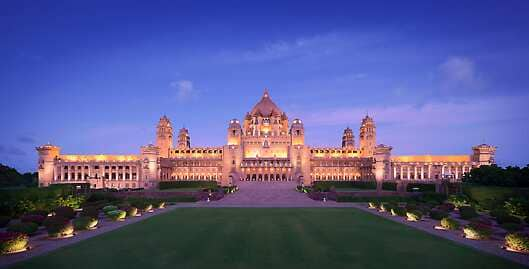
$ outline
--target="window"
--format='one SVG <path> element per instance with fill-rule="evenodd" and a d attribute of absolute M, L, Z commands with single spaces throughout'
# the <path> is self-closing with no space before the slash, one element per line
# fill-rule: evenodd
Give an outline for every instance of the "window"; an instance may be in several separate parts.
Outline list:
<path fill-rule="evenodd" d="M 99 168 L 99 166 L 94 166 L 94 169 L 98 170 Z"/>

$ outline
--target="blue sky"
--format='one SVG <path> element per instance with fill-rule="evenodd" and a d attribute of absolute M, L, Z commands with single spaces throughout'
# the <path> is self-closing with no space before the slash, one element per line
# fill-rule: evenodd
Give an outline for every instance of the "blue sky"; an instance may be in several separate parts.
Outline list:
<path fill-rule="evenodd" d="M 304 119 L 307 144 L 339 146 L 343 128 L 350 126 L 358 137 L 359 122 L 367 112 L 374 117 L 378 128 L 378 142 L 394 146 L 393 154 L 469 154 L 473 145 L 486 142 L 498 146 L 497 160 L 500 165 L 526 165 L 529 159 L 529 144 L 525 142 L 529 127 L 529 1 L 362 1 L 356 2 L 264 1 L 258 3 L 247 1 L 4 1 L 0 5 L 0 90 L 0 115 L 3 128 L 0 134 L 0 161 L 24 171 L 35 170 L 37 157 L 34 146 L 48 142 L 61 146 L 64 153 L 97 153 L 136 154 L 141 145 L 154 141 L 155 126 L 160 116 L 166 114 L 177 128 L 184 126 L 190 130 L 193 145 L 221 145 L 225 143 L 227 123 L 232 118 L 242 118 L 259 99 L 265 87 L 270 88 L 271 97 L 293 118 Z"/>

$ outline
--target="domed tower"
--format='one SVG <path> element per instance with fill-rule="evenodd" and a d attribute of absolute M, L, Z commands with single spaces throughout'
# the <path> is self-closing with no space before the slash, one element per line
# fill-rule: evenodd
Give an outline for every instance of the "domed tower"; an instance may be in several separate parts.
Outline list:
<path fill-rule="evenodd" d="M 290 143 L 294 146 L 295 145 L 304 145 L 304 127 L 302 121 L 299 119 L 294 119 L 292 123 L 291 129 L 290 133 L 292 142 Z"/>
<path fill-rule="evenodd" d="M 235 119 L 232 119 L 229 124 L 228 131 L 228 145 L 240 145 L 241 143 L 242 129 L 239 120 Z"/>
<path fill-rule="evenodd" d="M 359 146 L 360 148 L 360 153 L 362 157 L 373 157 L 376 144 L 376 127 L 373 119 L 367 115 L 362 119 L 360 130 Z"/>
<path fill-rule="evenodd" d="M 344 133 L 342 139 L 342 148 L 353 149 L 355 146 L 354 135 L 352 129 L 351 130 L 348 126 L 344 131 Z"/>
<path fill-rule="evenodd" d="M 173 147 L 173 130 L 172 125 L 169 119 L 164 114 L 164 116 L 160 118 L 157 128 L 157 132 L 156 145 L 159 149 L 161 157 L 168 158 L 170 154 L 169 153 L 170 151 Z"/>
<path fill-rule="evenodd" d="M 272 100 L 267 89 L 266 88 L 261 99 L 245 117 L 244 126 L 244 134 L 247 136 L 275 136 L 286 135 L 288 131 L 288 119 L 286 115 Z"/>
<path fill-rule="evenodd" d="M 189 131 L 185 128 L 181 128 L 179 132 L 178 139 L 178 148 L 181 149 L 188 149 L 191 147 Z"/>

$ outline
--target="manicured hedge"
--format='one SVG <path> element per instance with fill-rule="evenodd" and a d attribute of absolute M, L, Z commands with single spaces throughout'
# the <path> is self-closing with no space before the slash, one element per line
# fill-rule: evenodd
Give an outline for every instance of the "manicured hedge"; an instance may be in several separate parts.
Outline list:
<path fill-rule="evenodd" d="M 37 224 L 39 227 L 43 223 L 46 217 L 41 215 L 25 215 L 20 218 L 21 222 L 31 222 Z"/>
<path fill-rule="evenodd" d="M 466 238 L 470 239 L 479 240 L 488 239 L 492 233 L 492 230 L 490 226 L 478 223 L 471 223 L 469 224 L 463 228 L 463 232 L 464 232 Z"/>
<path fill-rule="evenodd" d="M 49 237 L 54 238 L 59 238 L 68 236 L 72 235 L 74 231 L 74 227 L 69 219 L 59 216 L 52 216 L 54 217 L 50 217 L 45 220 L 44 225 L 46 227 Z"/>
<path fill-rule="evenodd" d="M 324 191 L 328 191 L 332 188 L 330 187 L 339 188 L 347 188 L 368 189 L 376 189 L 376 182 L 374 181 L 316 181 L 312 183 L 315 190 Z"/>
<path fill-rule="evenodd" d="M 125 209 L 126 213 L 126 216 L 129 217 L 133 217 L 138 215 L 138 209 L 135 207 L 131 206 Z"/>
<path fill-rule="evenodd" d="M 435 192 L 435 184 L 421 183 L 409 183 L 407 186 L 407 192 Z M 418 190 L 414 190 L 414 188 L 418 188 Z"/>
<path fill-rule="evenodd" d="M 88 217 L 98 218 L 99 214 L 99 209 L 97 207 L 91 206 L 86 206 L 88 207 L 84 207 L 81 213 L 81 216 Z"/>
<path fill-rule="evenodd" d="M 106 214 L 111 220 L 115 221 L 124 220 L 126 216 L 126 212 L 122 210 L 115 210 L 113 211 L 107 212 Z"/>
<path fill-rule="evenodd" d="M 77 230 L 86 230 L 93 229 L 97 226 L 98 222 L 98 219 L 91 217 L 86 216 L 84 217 L 80 217 L 76 219 L 73 220 L 74 229 Z"/>
<path fill-rule="evenodd" d="M 406 212 L 407 220 L 410 221 L 420 221 L 422 218 L 422 212 L 421 212 L 417 210 L 414 210 Z"/>
<path fill-rule="evenodd" d="M 337 197 L 337 202 L 365 202 L 363 203 L 370 202 L 392 202 L 396 203 L 401 202 L 408 202 L 412 200 L 412 198 L 399 196 L 393 196 L 371 197 L 361 197 L 341 195 Z"/>
<path fill-rule="evenodd" d="M 106 215 L 109 212 L 114 211 L 120 209 L 116 206 L 112 205 L 108 205 L 108 206 L 103 207 L 103 211 Z"/>
<path fill-rule="evenodd" d="M 382 185 L 382 190 L 391 191 L 397 191 L 397 183 L 395 182 L 383 182 Z"/>
<path fill-rule="evenodd" d="M 434 210 L 436 209 L 429 211 L 429 216 L 431 219 L 438 220 L 442 220 L 444 218 L 448 217 L 448 212 L 440 210 Z"/>
<path fill-rule="evenodd" d="M 406 209 L 403 207 L 395 207 L 391 209 L 391 214 L 392 216 L 396 216 L 405 217 L 406 215 Z"/>
<path fill-rule="evenodd" d="M 0 232 L 0 254 L 6 254 L 15 252 L 23 250 L 27 248 L 28 246 L 29 241 L 29 237 L 26 235 L 21 233 L 13 232 Z"/>
<path fill-rule="evenodd" d="M 60 206 L 62 207 L 57 207 L 54 211 L 56 216 L 60 216 L 68 219 L 72 219 L 74 218 L 76 214 L 73 208 L 68 206 Z"/>
<path fill-rule="evenodd" d="M 460 224 L 455 220 L 448 217 L 446 217 L 442 219 L 440 223 L 441 223 L 441 227 L 442 227 L 449 230 L 455 230 L 459 228 Z"/>
<path fill-rule="evenodd" d="M 218 183 L 215 181 L 162 181 L 160 182 L 159 183 L 159 189 L 162 190 L 168 189 L 189 188 L 202 188 L 215 189 L 218 187 Z"/>
<path fill-rule="evenodd" d="M 529 236 L 526 232 L 525 234 L 519 233 L 510 233 L 512 234 L 508 234 L 505 238 L 505 246 L 513 250 L 520 251 L 520 252 L 529 253 Z"/>
<path fill-rule="evenodd" d="M 7 231 L 12 232 L 16 232 L 25 234 L 30 235 L 34 234 L 38 229 L 38 224 L 31 222 L 22 222 L 18 223 L 13 223 L 8 226 Z"/>
<path fill-rule="evenodd" d="M 460 217 L 465 220 L 468 220 L 479 216 L 479 215 L 473 207 L 468 206 L 464 206 L 459 209 L 459 211 Z"/>

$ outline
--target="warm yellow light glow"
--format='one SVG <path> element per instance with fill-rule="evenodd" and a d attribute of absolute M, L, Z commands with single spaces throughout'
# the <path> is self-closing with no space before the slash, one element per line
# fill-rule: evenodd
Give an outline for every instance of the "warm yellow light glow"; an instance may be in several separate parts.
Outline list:
<path fill-rule="evenodd" d="M 391 160 L 395 162 L 470 162 L 471 160 L 469 155 L 417 155 L 415 156 L 393 156 L 392 155 Z"/>

